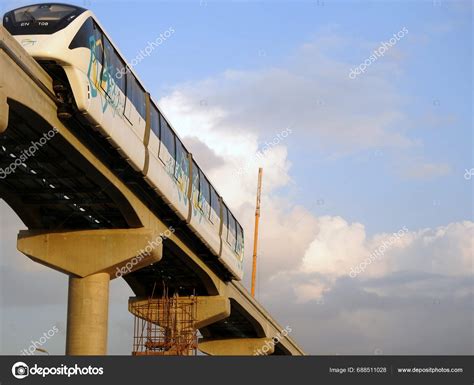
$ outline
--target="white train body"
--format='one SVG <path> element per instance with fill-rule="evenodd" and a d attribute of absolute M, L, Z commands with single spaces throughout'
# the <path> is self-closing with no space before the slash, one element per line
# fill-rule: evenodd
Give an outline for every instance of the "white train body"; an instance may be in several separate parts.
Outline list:
<path fill-rule="evenodd" d="M 234 279 L 241 280 L 243 273 L 243 261 L 244 239 L 242 228 L 185 147 L 157 105 L 150 97 L 133 71 L 127 64 L 91 11 L 70 5 L 49 3 L 23 7 L 4 14 L 3 24 L 30 55 L 40 62 L 53 62 L 62 67 L 66 75 L 78 112 L 84 115 L 93 127 L 108 140 L 136 171 L 143 174 L 144 179 L 189 227 L 228 271 Z M 91 128 L 91 134 L 98 134 Z"/>

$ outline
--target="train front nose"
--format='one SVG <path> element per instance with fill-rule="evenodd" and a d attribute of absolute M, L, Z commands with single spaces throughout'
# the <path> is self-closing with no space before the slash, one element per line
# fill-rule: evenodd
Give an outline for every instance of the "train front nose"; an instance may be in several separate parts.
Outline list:
<path fill-rule="evenodd" d="M 6 13 L 3 17 L 3 25 L 16 40 L 34 57 L 38 59 L 45 59 L 52 58 L 54 50 L 64 46 L 65 42 L 60 40 L 66 27 L 70 25 L 79 15 L 86 11 L 86 9 L 71 5 L 55 3 L 49 4 L 39 4 L 27 6 L 15 9 Z"/>
<path fill-rule="evenodd" d="M 18 35 L 14 37 L 18 42 L 30 55 L 36 59 L 54 59 L 54 51 L 56 36 L 52 35 Z"/>

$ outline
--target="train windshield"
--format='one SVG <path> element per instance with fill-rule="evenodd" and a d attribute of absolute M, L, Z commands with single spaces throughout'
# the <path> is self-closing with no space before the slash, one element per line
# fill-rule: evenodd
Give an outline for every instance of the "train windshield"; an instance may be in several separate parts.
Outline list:
<path fill-rule="evenodd" d="M 4 27 L 13 35 L 38 34 L 51 34 L 64 28 L 86 9 L 64 4 L 37 4 L 16 9 L 5 14 L 3 20 Z"/>

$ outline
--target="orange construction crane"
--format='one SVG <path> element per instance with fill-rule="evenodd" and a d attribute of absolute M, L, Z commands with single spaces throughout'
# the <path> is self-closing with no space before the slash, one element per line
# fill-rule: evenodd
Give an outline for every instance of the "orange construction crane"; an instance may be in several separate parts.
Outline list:
<path fill-rule="evenodd" d="M 255 221 L 254 236 L 253 259 L 252 276 L 251 289 L 251 293 L 252 297 L 255 297 L 256 275 L 257 263 L 257 256 L 258 234 L 258 230 L 260 214 L 261 193 L 262 183 L 262 179 L 263 169 L 259 168 L 258 178 L 257 199 L 256 204 Z"/>

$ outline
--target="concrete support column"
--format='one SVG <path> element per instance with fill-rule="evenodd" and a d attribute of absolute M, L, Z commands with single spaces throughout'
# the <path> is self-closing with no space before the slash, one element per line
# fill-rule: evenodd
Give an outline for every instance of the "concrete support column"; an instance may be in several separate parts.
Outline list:
<path fill-rule="evenodd" d="M 68 311 L 66 349 L 67 355 L 105 355 L 107 351 L 109 281 L 159 261 L 162 257 L 163 249 L 161 234 L 157 230 L 138 228 L 136 229 L 108 229 L 48 232 L 49 231 L 21 231 L 18 236 L 17 245 L 18 250 L 37 262 L 69 275 Z"/>
<path fill-rule="evenodd" d="M 69 281 L 67 321 L 66 355 L 106 355 L 107 351 L 109 286 L 110 276 L 106 273 L 98 273 L 82 278 L 70 276 Z"/>

